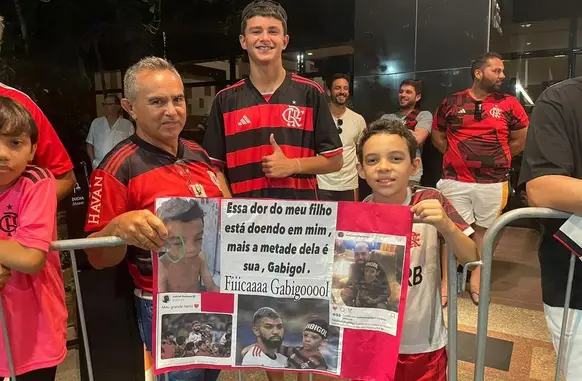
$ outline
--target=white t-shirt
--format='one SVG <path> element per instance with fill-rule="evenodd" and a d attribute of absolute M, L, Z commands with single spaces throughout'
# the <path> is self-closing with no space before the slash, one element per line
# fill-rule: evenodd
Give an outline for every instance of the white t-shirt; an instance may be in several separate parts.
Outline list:
<path fill-rule="evenodd" d="M 108 119 L 105 116 L 94 119 L 90 127 L 86 140 L 87 143 L 91 144 L 94 148 L 94 159 L 92 163 L 94 169 L 97 167 L 106 154 L 114 148 L 118 143 L 134 134 L 135 130 L 133 124 L 128 120 L 120 116 L 110 129 Z"/>
<path fill-rule="evenodd" d="M 440 245 L 438 232 L 432 225 L 415 223 L 412 230 L 410 257 L 410 266 L 409 277 L 404 277 L 409 283 L 402 335 L 399 354 L 415 354 L 431 352 L 443 348 L 447 343 L 447 332 L 444 324 L 441 301 L 441 290 Z M 414 187 L 409 189 L 407 200 L 403 205 L 413 205 L 428 199 L 436 199 L 440 201 L 449 218 L 467 235 L 471 235 L 474 231 L 462 218 L 447 199 L 437 190 L 433 188 Z M 373 194 L 365 198 L 364 202 L 372 202 Z"/>
<path fill-rule="evenodd" d="M 241 364 L 243 366 L 261 366 L 275 368 L 285 368 L 287 364 L 287 357 L 286 357 L 279 353 L 275 353 L 275 357 L 274 359 L 270 357 L 261 350 L 257 345 L 253 345 L 248 351 L 243 358 Z"/>
<path fill-rule="evenodd" d="M 202 336 L 201 333 L 199 333 L 192 331 L 189 335 L 186 341 L 186 343 L 193 342 L 191 343 L 196 343 L 202 340 Z"/>
<path fill-rule="evenodd" d="M 359 136 L 366 127 L 366 123 L 363 117 L 351 110 L 346 108 L 344 115 L 340 118 L 342 122 L 340 138 L 343 146 L 343 167 L 337 172 L 317 176 L 318 185 L 320 189 L 334 191 L 343 191 L 358 189 L 358 176 L 356 168 L 357 159 L 356 152 L 356 146 Z M 337 127 L 338 119 L 334 115 L 334 120 Z"/>
<path fill-rule="evenodd" d="M 417 123 L 416 128 L 425 129 L 430 134 L 432 130 L 432 122 L 433 118 L 431 113 L 428 111 L 420 111 L 416 117 Z M 404 123 L 406 115 L 402 115 L 395 113 L 391 114 L 386 114 L 381 117 L 381 119 L 394 120 L 398 120 Z M 410 177 L 410 180 L 420 182 L 423 172 L 423 167 L 421 161 L 421 166 L 419 171 L 417 174 Z M 421 158 L 421 146 L 417 151 L 417 157 Z"/>

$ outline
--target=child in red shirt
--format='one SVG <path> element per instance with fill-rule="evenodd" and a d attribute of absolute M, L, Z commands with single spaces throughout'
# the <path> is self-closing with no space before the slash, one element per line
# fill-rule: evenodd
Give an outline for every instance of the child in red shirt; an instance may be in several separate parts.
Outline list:
<path fill-rule="evenodd" d="M 9 98 L 0 96 L 0 214 L 0 298 L 4 308 L 14 367 L 18 381 L 51 381 L 55 379 L 57 365 L 63 361 L 66 355 L 66 335 L 67 315 L 62 274 L 58 253 L 49 250 L 50 242 L 56 238 L 56 183 L 51 173 L 46 169 L 27 165 L 34 157 L 38 135 L 38 130 L 30 114 L 19 104 Z M 10 376 L 4 339 L 0 333 L 0 377 Z"/>

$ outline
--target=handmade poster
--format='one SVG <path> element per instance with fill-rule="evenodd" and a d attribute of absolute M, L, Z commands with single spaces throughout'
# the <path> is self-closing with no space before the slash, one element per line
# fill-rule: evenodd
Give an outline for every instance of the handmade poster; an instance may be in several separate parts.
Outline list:
<path fill-rule="evenodd" d="M 560 228 L 553 236 L 563 245 L 578 256 L 581 261 L 582 259 L 582 216 L 572 215 Z"/>
<path fill-rule="evenodd" d="M 170 198 L 158 201 L 157 213 L 169 230 L 168 244 L 154 262 L 155 340 L 154 352 L 156 373 L 197 368 L 243 369 L 258 368 L 319 373 L 330 376 L 363 380 L 393 379 L 408 283 L 402 282 L 403 268 L 407 268 L 412 216 L 408 207 L 357 203 L 267 200 Z"/>

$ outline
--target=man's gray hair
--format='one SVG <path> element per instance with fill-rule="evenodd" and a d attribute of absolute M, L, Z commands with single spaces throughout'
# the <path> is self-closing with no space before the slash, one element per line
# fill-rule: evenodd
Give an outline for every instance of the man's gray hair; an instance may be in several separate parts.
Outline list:
<path fill-rule="evenodd" d="M 168 61 L 162 58 L 153 56 L 149 56 L 143 58 L 129 68 L 126 72 L 124 78 L 124 87 L 125 97 L 133 101 L 135 101 L 137 94 L 137 76 L 142 70 L 158 71 L 162 71 L 166 70 L 170 71 L 176 75 L 181 79 L 180 75 L 174 66 Z"/>
<path fill-rule="evenodd" d="M 263 307 L 258 309 L 255 313 L 253 317 L 253 325 L 258 325 L 256 324 L 260 322 L 260 320 L 264 318 L 268 318 L 274 320 L 279 319 L 281 318 L 278 312 L 277 312 L 273 309 L 269 307 Z"/>

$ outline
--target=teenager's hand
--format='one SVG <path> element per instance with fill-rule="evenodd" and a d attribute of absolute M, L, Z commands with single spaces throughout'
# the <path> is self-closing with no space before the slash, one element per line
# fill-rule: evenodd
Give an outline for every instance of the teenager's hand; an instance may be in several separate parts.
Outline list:
<path fill-rule="evenodd" d="M 11 271 L 7 267 L 3 266 L 0 265 L 0 289 L 3 289 L 4 287 L 11 277 Z"/>
<path fill-rule="evenodd" d="M 113 224 L 113 235 L 117 236 L 123 240 L 128 245 L 136 246 L 145 250 L 149 250 L 157 252 L 161 250 L 167 237 L 168 233 L 167 229 L 161 220 L 148 210 L 139 210 L 125 213 L 112 220 L 110 224 Z"/>
<path fill-rule="evenodd" d="M 270 134 L 270 142 L 274 150 L 273 154 L 262 158 L 262 167 L 266 177 L 271 178 L 283 178 L 291 176 L 297 173 L 300 165 L 297 159 L 291 159 L 287 158 L 275 140 L 274 135 Z"/>
<path fill-rule="evenodd" d="M 422 201 L 416 205 L 412 206 L 411 210 L 420 221 L 420 222 L 432 225 L 440 232 L 444 234 L 452 230 L 454 225 L 444 210 L 440 202 L 435 199 L 431 199 Z"/>

